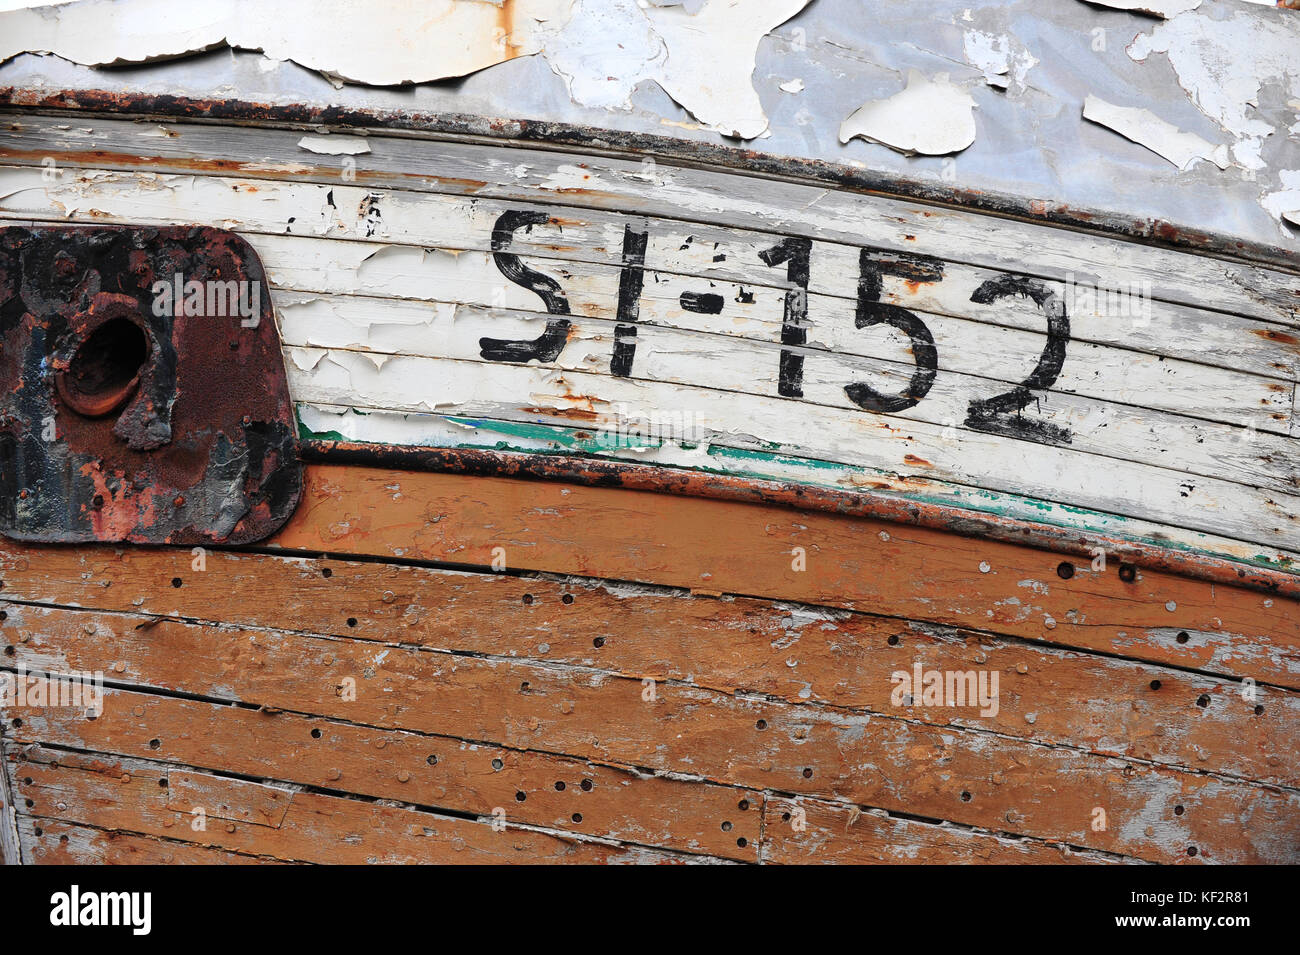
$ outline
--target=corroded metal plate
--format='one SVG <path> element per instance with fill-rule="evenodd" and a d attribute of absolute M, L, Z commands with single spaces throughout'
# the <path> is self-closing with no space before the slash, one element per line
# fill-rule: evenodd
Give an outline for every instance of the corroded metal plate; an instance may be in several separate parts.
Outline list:
<path fill-rule="evenodd" d="M 142 543 L 247 543 L 270 535 L 291 515 L 302 490 L 294 422 L 277 328 L 260 260 L 246 242 L 231 232 L 205 227 L 10 228 L 0 230 L 0 533 L 19 540 L 56 542 L 127 541 Z"/>

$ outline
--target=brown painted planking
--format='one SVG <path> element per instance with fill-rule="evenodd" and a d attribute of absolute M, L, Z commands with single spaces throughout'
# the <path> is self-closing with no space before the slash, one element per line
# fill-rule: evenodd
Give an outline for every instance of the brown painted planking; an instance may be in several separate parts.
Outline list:
<path fill-rule="evenodd" d="M 306 468 L 302 505 L 270 545 L 278 548 L 490 566 L 494 548 L 503 548 L 508 568 L 574 574 L 805 602 L 968 627 L 1159 662 L 1171 662 L 1300 690 L 1300 602 L 1243 589 L 1213 585 L 1143 570 L 1132 584 L 1121 581 L 1113 561 L 1104 575 L 1076 565 L 1071 579 L 1057 577 L 1060 556 L 1026 547 L 872 520 L 754 505 L 594 487 L 443 474 L 317 465 Z M 1197 644 L 1167 649 L 1183 631 L 1197 634 Z M 807 569 L 798 571 L 792 556 L 796 547 L 804 548 Z"/>
<path fill-rule="evenodd" d="M 85 635 L 77 641 L 33 630 L 15 646 L 15 662 L 31 669 L 92 670 L 106 661 L 113 680 L 200 694 L 224 692 L 247 703 L 336 717 L 355 723 L 441 734 L 605 762 L 694 775 L 731 785 L 845 799 L 855 803 L 1165 862 L 1184 860 L 1193 848 L 1201 860 L 1231 862 L 1289 862 L 1299 859 L 1300 793 L 1007 739 L 998 735 L 957 728 L 941 728 L 890 717 L 734 696 L 671 683 L 659 684 L 648 701 L 641 682 L 602 673 L 380 646 L 368 642 L 257 631 L 238 632 L 164 622 L 141 630 Z M 1113 822 L 1101 832 L 1090 829 L 1093 810 L 1100 805 Z M 356 700 L 341 700 L 339 690 L 354 681 Z"/>
<path fill-rule="evenodd" d="M 231 851 L 270 856 L 287 861 L 352 864 L 379 863 L 553 863 L 676 862 L 705 859 L 570 839 L 510 825 L 498 832 L 486 823 L 355 799 L 295 791 L 283 822 L 278 828 L 226 820 L 207 820 L 204 831 L 194 831 L 197 814 L 178 812 L 167 807 L 167 769 L 138 761 L 34 748 L 8 758 L 20 798 L 31 801 L 27 813 L 100 828 L 121 829 L 142 835 L 178 839 Z M 205 806 L 230 800 L 232 788 L 258 785 L 195 773 L 189 775 L 190 792 L 199 794 Z"/>
<path fill-rule="evenodd" d="M 5 714 L 24 721 L 13 733 L 16 740 L 171 763 L 392 800 L 490 818 L 500 809 L 507 821 L 650 846 L 756 862 L 761 792 L 651 776 L 534 752 L 523 752 L 456 739 L 372 728 L 334 721 L 119 690 L 106 690 L 103 714 L 93 721 L 68 708 L 11 707 Z M 276 804 L 240 820 L 264 820 L 285 807 Z M 209 806 L 209 816 L 228 818 Z M 170 790 L 175 809 L 176 776 Z"/>
<path fill-rule="evenodd" d="M 105 831 L 43 818 L 23 817 L 19 826 L 25 860 L 33 865 L 228 865 L 279 864 L 278 860 L 224 851 L 195 845 L 117 831 Z"/>
<path fill-rule="evenodd" d="M 814 701 L 978 729 L 1295 787 L 1300 784 L 1300 768 L 1289 758 L 1300 735 L 1300 698 L 1292 691 L 1260 687 L 1245 697 L 1237 684 L 1172 669 L 914 623 L 744 599 L 689 598 L 669 593 L 631 592 L 593 582 L 557 581 L 447 572 L 423 568 L 212 553 L 203 573 L 190 572 L 165 551 L 125 551 L 120 559 L 94 563 L 93 579 L 83 588 L 53 582 L 60 571 L 73 581 L 80 575 L 44 560 L 69 555 L 68 549 L 50 548 L 37 563 L 49 579 L 32 589 L 10 588 L 46 601 L 111 603 L 114 610 L 153 609 L 189 618 L 242 621 L 264 627 L 354 634 L 359 638 L 589 667 L 640 678 L 680 680 L 723 691 L 768 694 L 796 703 Z M 998 713 L 984 718 L 974 709 L 895 706 L 892 674 L 911 671 L 916 662 L 928 670 L 998 671 L 1000 695 Z M 86 625 L 109 631 L 152 624 L 146 619 L 119 620 L 10 604 L 0 631 L 34 629 L 76 640 Z"/>
<path fill-rule="evenodd" d="M 764 861 L 770 864 L 923 864 L 968 865 L 973 864 L 1024 865 L 1101 863 L 1131 861 L 1074 850 L 1068 847 L 1028 840 L 986 836 L 953 826 L 937 826 L 848 805 L 801 797 L 797 799 L 770 798 L 764 805 Z"/>

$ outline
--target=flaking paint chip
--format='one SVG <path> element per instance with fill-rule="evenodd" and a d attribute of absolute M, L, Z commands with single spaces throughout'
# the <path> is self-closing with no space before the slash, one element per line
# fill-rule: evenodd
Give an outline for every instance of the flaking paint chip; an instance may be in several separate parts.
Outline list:
<path fill-rule="evenodd" d="M 856 136 L 888 147 L 906 154 L 945 155 L 963 151 L 975 141 L 976 129 L 973 111 L 977 105 L 968 92 L 950 82 L 946 73 L 938 74 L 932 81 L 916 70 L 910 70 L 905 90 L 886 98 L 866 103 L 843 121 L 839 131 L 839 140 L 844 145 Z"/>

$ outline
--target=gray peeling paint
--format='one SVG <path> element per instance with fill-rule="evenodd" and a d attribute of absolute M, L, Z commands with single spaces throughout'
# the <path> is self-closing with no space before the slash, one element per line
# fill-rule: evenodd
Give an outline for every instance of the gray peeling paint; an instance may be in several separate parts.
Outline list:
<path fill-rule="evenodd" d="M 1042 2 L 1038 0 L 647 0 L 446 0 L 430 3 L 355 4 L 336 0 L 220 0 L 201 5 L 151 0 L 76 0 L 67 4 L 0 13 L 0 85 L 143 92 L 550 121 L 720 144 L 744 138 L 768 155 L 825 161 L 980 191 L 1009 194 L 1129 217 L 1159 219 L 1300 251 L 1294 171 L 1300 170 L 1300 13 L 1240 0 L 1138 0 L 1134 3 Z M 845 118 L 906 92 L 914 70 L 931 83 L 947 73 L 950 103 L 972 99 L 973 141 L 964 148 L 928 143 L 936 125 L 872 127 L 842 138 Z M 1087 97 L 1142 113 L 1131 137 L 1082 117 Z M 1228 163 L 1184 161 L 1168 145 L 1169 129 L 1228 149 Z M 143 62 L 106 71 L 81 64 Z M 20 0 L 0 0 L 0 7 L 31 6 Z"/>

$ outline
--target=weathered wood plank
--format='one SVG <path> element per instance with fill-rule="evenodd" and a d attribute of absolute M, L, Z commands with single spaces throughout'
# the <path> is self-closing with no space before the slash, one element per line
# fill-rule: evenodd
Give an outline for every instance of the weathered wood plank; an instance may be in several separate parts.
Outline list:
<path fill-rule="evenodd" d="M 956 538 L 943 532 L 778 508 L 604 489 L 407 472 L 318 466 L 307 469 L 303 506 L 272 544 L 288 549 L 364 554 L 491 566 L 494 547 L 502 547 L 508 567 L 585 575 L 791 600 L 976 628 L 1107 652 L 1126 652 L 1148 640 L 1142 631 L 1201 633 L 1216 644 L 1208 656 L 1242 676 L 1295 689 L 1300 643 L 1294 600 L 1225 587 L 1210 587 L 1168 574 L 1143 572 L 1137 589 L 1119 579 L 1114 563 L 1101 575 L 1079 570 L 1069 581 L 1054 577 L 1057 560 L 1042 552 L 994 541 Z M 1228 634 L 1253 635 L 1257 656 Z M 808 562 L 802 571 L 793 548 L 802 548 Z M 954 580 L 970 584 L 954 593 Z"/>
<path fill-rule="evenodd" d="M 351 864 L 392 863 L 435 863 L 439 864 L 673 862 L 700 860 L 707 857 L 676 855 L 560 836 L 510 825 L 498 832 L 488 821 L 469 820 L 374 802 L 300 791 L 294 793 L 283 823 L 277 828 L 229 820 L 204 820 L 202 830 L 194 830 L 201 818 L 193 809 L 219 805 L 239 797 L 231 791 L 259 784 L 196 773 L 188 774 L 190 792 L 199 794 L 200 803 L 185 813 L 168 807 L 168 768 L 144 762 L 34 748 L 11 762 L 16 784 L 30 814 L 98 828 L 121 829 L 143 835 L 174 839 L 246 854 L 269 855 L 284 861 Z"/>
<path fill-rule="evenodd" d="M 292 714 L 108 689 L 102 714 L 94 721 L 66 708 L 12 707 L 6 713 L 23 721 L 16 733 L 22 741 L 163 762 L 386 799 L 442 810 L 642 845 L 756 862 L 761 792 L 656 776 L 533 752 L 525 752 L 458 739 L 387 730 Z M 278 827 L 286 809 L 283 798 L 265 806 L 245 797 L 240 813 L 207 805 L 207 816 Z M 256 678 L 231 662 L 226 677 L 238 698 L 245 695 L 242 681 Z M 188 811 L 190 806 L 171 773 L 169 807 Z M 165 671 L 165 661 L 140 667 L 152 675 Z M 110 651 L 110 642 L 95 640 L 97 647 Z"/>
<path fill-rule="evenodd" d="M 1300 644 L 1294 600 L 1140 569 L 1125 583 L 1114 560 L 1101 570 L 1070 560 L 1071 578 L 1059 577 L 1060 555 L 996 541 L 972 539 L 880 521 L 620 491 L 483 478 L 310 466 L 304 507 L 277 541 L 279 548 L 449 562 L 484 567 L 580 574 L 726 593 L 766 592 L 761 596 L 948 624 L 1300 690 Z M 208 552 L 213 571 L 197 572 L 190 550 L 31 547 L 7 542 L 0 550 L 0 578 L 5 598 L 377 637 L 396 630 L 414 643 L 438 607 L 466 606 L 465 590 L 479 578 L 423 569 Z M 583 607 L 555 603 L 564 585 L 503 577 L 492 581 L 498 597 L 490 612 L 520 628 L 526 621 L 545 630 L 575 626 Z M 603 605 L 616 620 L 623 605 L 648 613 L 649 599 Z M 480 621 L 472 604 L 460 619 L 467 627 Z M 793 548 L 803 547 L 807 570 L 799 571 Z M 613 586 L 615 601 L 638 595 Z M 668 613 L 690 613 L 689 603 Z M 527 594 L 549 599 L 524 603 Z"/>
<path fill-rule="evenodd" d="M 629 214 L 690 219 L 750 230 L 759 222 L 769 231 L 925 254 L 987 268 L 1016 270 L 1062 281 L 1069 275 L 1112 287 L 1150 280 L 1156 298 L 1299 326 L 1295 299 L 1298 277 L 1257 266 L 961 210 L 766 178 L 760 180 L 726 171 L 684 167 L 651 159 L 629 160 L 520 146 L 406 136 L 369 135 L 369 153 L 331 160 L 298 148 L 301 131 L 192 123 L 140 124 L 124 120 L 85 117 L 73 128 L 42 116 L 12 117 L 0 131 L 0 156 L 9 162 L 40 163 L 47 156 L 61 156 L 62 165 L 98 169 L 142 168 L 158 172 L 203 173 L 389 187 L 484 198 L 533 200 L 544 194 L 557 205 L 614 210 Z M 1026 268 L 1025 249 L 1034 249 L 1032 267 Z"/>
<path fill-rule="evenodd" d="M 490 253 L 389 246 L 347 240 L 265 235 L 253 241 L 274 285 L 290 290 L 477 305 L 545 313 L 542 300 L 532 291 L 505 280 Z M 1287 435 L 1292 382 L 1083 342 L 1069 345 L 1060 374 L 1047 393 L 1076 394 Z M 711 279 L 707 281 L 646 270 L 637 322 L 722 336 L 715 347 L 730 356 L 734 337 L 780 343 L 785 292 Z M 940 373 L 985 379 L 967 399 L 997 394 L 987 380 L 1018 383 L 1028 377 L 1047 342 L 1046 335 L 949 317 L 923 314 L 938 349 Z M 821 358 L 816 345 L 840 355 L 867 357 L 914 369 L 907 338 L 855 329 L 854 304 L 844 299 L 809 295 L 809 359 Z M 619 269 L 576 262 L 546 263 L 580 325 L 584 318 L 618 319 Z M 478 331 L 443 328 L 439 344 L 471 346 L 478 358 Z M 703 313 L 683 304 L 683 294 L 720 295 L 720 315 Z M 393 347 L 396 329 L 389 327 L 387 351 L 423 354 L 413 337 L 402 336 L 403 347 Z M 524 338 L 518 322 L 494 322 L 493 338 Z M 806 369 L 811 384 L 823 379 L 839 389 L 856 379 L 835 380 L 829 369 Z M 381 302 L 371 300 L 367 325 L 387 325 Z M 965 401 L 960 414 L 950 415 L 953 427 L 963 427 Z M 757 394 L 778 395 L 775 386 Z M 612 352 L 611 340 L 600 351 Z M 777 367 L 775 347 L 770 365 Z"/>
<path fill-rule="evenodd" d="M 1022 741 L 956 727 L 935 727 L 891 716 L 853 713 L 720 693 L 670 682 L 656 683 L 652 694 L 642 681 L 590 671 L 264 631 L 229 632 L 193 626 L 183 632 L 202 643 L 178 653 L 178 630 L 159 624 L 117 642 L 105 633 L 73 646 L 47 646 L 43 634 L 33 633 L 15 645 L 15 660 L 33 669 L 77 670 L 92 656 L 112 658 L 113 680 L 191 694 L 222 693 L 248 704 L 326 716 L 368 726 L 440 734 L 695 777 L 728 785 L 825 797 L 1157 861 L 1294 862 L 1300 822 L 1300 793 Z M 1091 827 L 1095 809 L 1102 806 L 1111 822 L 1101 832 Z M 1236 823 L 1245 816 L 1253 821 L 1244 831 Z"/>
<path fill-rule="evenodd" d="M 1120 861 L 1113 858 L 1030 840 L 982 837 L 975 832 L 954 827 L 938 827 L 874 810 L 806 798 L 787 799 L 770 797 L 764 806 L 764 862 L 771 864 L 837 864 L 860 865 L 900 864 L 949 865 L 991 864 L 1002 865 L 1093 864 Z"/>
<path fill-rule="evenodd" d="M 1179 472 L 1080 453 L 1067 447 L 1036 445 L 1019 455 L 1010 455 L 1006 438 L 974 432 L 955 433 L 942 425 L 921 421 L 897 423 L 862 416 L 859 412 L 701 387 L 686 387 L 521 365 L 398 356 L 373 356 L 344 349 L 286 348 L 290 387 L 297 400 L 370 410 L 417 412 L 441 411 L 471 418 L 478 416 L 517 422 L 580 423 L 607 431 L 615 448 L 629 421 L 667 419 L 670 431 L 679 412 L 704 437 L 700 444 L 719 443 L 755 451 L 774 448 L 818 460 L 853 464 L 1048 500 L 1256 542 L 1290 552 L 1300 549 L 1300 500 L 1212 478 L 1191 479 Z"/>
<path fill-rule="evenodd" d="M 68 169 L 51 178 L 44 167 L 0 166 L 0 211 L 29 218 L 165 225 L 180 221 L 217 224 L 251 236 L 284 234 L 475 251 L 491 251 L 491 234 L 502 214 L 516 209 L 544 213 L 547 220 L 512 234 L 511 249 L 534 259 L 621 266 L 625 230 L 630 224 L 647 232 L 646 263 L 653 273 L 701 277 L 754 290 L 791 288 L 783 268 L 768 265 L 761 256 L 773 246 L 772 234 L 662 218 L 634 219 L 601 210 L 552 210 L 544 201 L 502 201 L 338 184 Z M 1077 285 L 1044 280 L 1044 285 L 1066 303 L 1073 339 L 1243 371 L 1272 378 L 1294 378 L 1300 367 L 1296 338 L 1269 324 L 1142 297 L 1143 290 L 1094 289 L 1080 277 Z M 995 311 L 971 301 L 978 286 L 1005 273 L 948 262 L 941 282 L 909 282 L 903 276 L 883 275 L 882 299 L 920 312 L 971 319 L 1041 333 L 1045 324 L 1042 311 L 1029 299 L 1002 298 Z M 811 244 L 808 289 L 815 302 L 832 295 L 853 302 L 858 294 L 859 249 L 842 243 L 816 241 Z M 860 336 L 836 335 L 844 307 L 825 302 L 814 308 L 809 343 L 850 350 Z M 642 312 L 641 322 L 656 320 Z"/>
<path fill-rule="evenodd" d="M 1300 695 L 1279 688 L 1252 687 L 1178 670 L 996 638 L 986 633 L 740 598 L 692 598 L 669 592 L 638 592 L 590 581 L 553 581 L 347 563 L 228 560 L 214 553 L 207 571 L 182 577 L 183 588 L 168 587 L 164 567 L 142 583 L 150 604 L 162 598 L 173 616 L 278 629 L 338 633 L 383 643 L 581 667 L 659 682 L 671 679 L 727 693 L 748 693 L 994 732 L 1038 742 L 1300 788 L 1300 771 L 1289 758 L 1300 732 Z M 116 572 L 106 579 L 126 615 L 9 604 L 0 633 L 26 665 L 83 671 L 101 657 L 136 661 L 142 672 L 166 673 L 169 653 L 186 657 L 211 653 L 207 636 L 178 622 L 137 615 L 132 579 Z M 307 730 L 262 725 L 257 717 L 222 713 L 212 718 L 245 723 L 236 751 L 227 753 L 217 728 L 194 735 L 212 749 L 176 755 L 182 763 L 269 777 L 277 762 L 308 758 Z M 10 731 L 16 738 L 160 759 L 172 758 L 173 750 L 138 751 L 106 737 L 127 714 L 71 726 L 80 736 L 54 735 L 48 718 L 37 725 L 17 709 L 25 727 Z M 973 674 L 976 681 L 997 679 L 985 704 L 973 692 L 958 705 L 926 705 L 920 690 L 899 691 L 898 673 L 911 679 L 918 665 L 924 673 Z M 506 804 L 519 787 L 485 790 L 469 766 L 442 755 L 437 775 L 457 778 L 459 788 L 411 801 L 460 809 Z M 668 812 L 661 807 L 679 797 L 645 784 L 635 819 L 603 833 L 626 841 Z M 327 771 L 366 766 L 339 753 L 326 766 L 309 761 L 310 778 L 284 777 L 328 787 Z M 237 686 L 238 656 L 211 675 L 217 686 Z M 338 748 L 361 753 L 368 744 L 339 729 Z M 562 829 L 568 814 L 535 819 L 529 802 L 525 821 Z M 689 836 L 706 846 L 716 820 L 707 816 Z M 398 798 L 398 794 L 352 782 L 353 791 Z M 420 751 L 407 773 L 423 773 L 424 742 L 414 741 Z M 593 832 L 602 820 L 586 812 L 581 832 Z M 155 735 L 141 730 L 128 737 L 141 747 Z M 372 785 L 394 785 L 386 768 Z M 222 633 L 238 643 L 242 631 L 225 628 Z M 258 745 L 244 749 L 244 736 L 259 737 Z M 92 634 L 93 651 L 77 649 Z M 388 755 L 401 739 L 384 743 Z M 577 772 L 566 764 L 551 773 Z M 726 845 L 708 851 L 727 856 Z"/>
<path fill-rule="evenodd" d="M 864 492 L 881 504 L 893 500 L 918 500 L 933 506 L 968 513 L 973 521 L 1018 522 L 1060 529 L 1082 543 L 1091 540 L 1104 549 L 1117 539 L 1136 542 L 1151 550 L 1164 551 L 1195 563 L 1199 554 L 1241 564 L 1246 574 L 1252 566 L 1290 574 L 1300 563 L 1300 557 L 1289 552 L 1236 539 L 1083 508 L 1065 506 L 1020 495 L 940 481 L 914 473 L 903 473 L 721 445 L 683 446 L 660 437 L 663 428 L 673 428 L 673 416 L 660 415 L 649 420 L 629 419 L 613 437 L 634 453 L 639 467 L 673 469 L 667 473 L 685 477 L 690 470 L 722 472 L 741 482 L 748 480 L 787 487 L 808 486 L 836 492 Z M 314 442 L 318 451 L 341 441 L 361 450 L 373 441 L 397 449 L 444 450 L 452 460 L 462 452 L 579 456 L 590 456 L 595 467 L 609 455 L 610 434 L 575 421 L 563 425 L 499 420 L 488 417 L 366 410 L 314 403 L 298 403 L 299 435 Z"/>
<path fill-rule="evenodd" d="M 1069 431 L 1072 450 L 1294 495 L 1300 490 L 1300 461 L 1294 439 L 1259 430 L 1073 394 L 1045 393 L 1032 412 L 1033 420 Z M 779 325 L 769 341 L 730 340 L 705 332 L 643 326 L 638 332 L 638 359 L 629 379 L 733 392 L 777 395 L 782 350 L 803 354 L 808 363 L 802 399 L 787 399 L 782 406 L 815 413 L 804 404 L 861 412 L 844 391 L 844 383 L 867 379 L 886 392 L 905 389 L 915 367 L 888 353 L 891 342 L 883 342 L 870 361 L 842 354 L 781 347 Z M 547 318 L 535 313 L 442 303 L 383 300 L 368 297 L 284 294 L 276 300 L 284 345 L 480 362 L 479 338 L 503 335 L 531 340 L 543 332 Z M 987 366 L 980 375 L 944 370 L 924 401 L 900 416 L 942 426 L 951 443 L 967 439 L 960 427 L 972 397 L 1002 392 L 1009 382 L 989 377 L 996 370 Z M 587 318 L 570 330 L 567 347 L 548 368 L 610 376 L 618 324 L 612 320 Z M 592 414 L 608 418 L 610 428 L 618 426 L 618 408 L 601 408 Z M 676 391 L 687 414 L 699 401 L 688 391 Z M 712 431 L 696 437 L 726 443 L 728 434 Z M 354 406 L 363 403 L 364 391 L 349 396 Z M 684 423 L 703 431 L 703 425 L 687 418 Z M 387 359 L 375 357 L 378 373 Z M 1088 378 L 1103 375 L 1101 364 Z M 663 389 L 656 389 L 655 401 L 662 400 Z M 1106 469 L 1105 460 L 1091 466 Z"/>
<path fill-rule="evenodd" d="M 1222 262 L 1049 228 L 764 180 L 739 199 L 719 200 L 735 175 L 642 167 L 629 179 L 602 159 L 549 154 L 554 169 L 537 179 L 527 150 L 375 137 L 401 169 L 313 184 L 302 179 L 323 170 L 282 130 L 236 131 L 246 144 L 274 145 L 250 157 L 178 156 L 177 141 L 190 138 L 229 153 L 190 125 L 152 133 L 153 152 L 129 125 L 107 120 L 99 132 L 46 129 L 35 119 L 30 134 L 65 141 L 59 157 L 152 171 L 54 174 L 16 144 L 0 177 L 10 216 L 157 221 L 185 217 L 248 229 L 278 286 L 301 292 L 374 296 L 359 304 L 344 346 L 394 354 L 422 354 L 422 326 L 388 313 L 391 296 L 530 312 L 579 315 L 567 332 L 570 346 L 535 370 L 484 366 L 479 341 L 511 334 L 534 338 L 541 320 L 494 310 L 451 313 L 431 360 L 473 360 L 474 364 L 410 372 L 438 389 L 413 404 L 373 399 L 345 380 L 333 394 L 312 380 L 310 402 L 369 411 L 422 412 L 443 403 L 451 413 L 519 424 L 557 424 L 600 408 L 596 424 L 626 423 L 623 406 L 705 416 L 708 465 L 725 464 L 712 448 L 796 458 L 922 482 L 898 490 L 973 499 L 989 493 L 1048 503 L 1053 520 L 1074 527 L 1114 518 L 1131 535 L 1138 521 L 1166 528 L 1182 543 L 1207 535 L 1264 546 L 1257 560 L 1285 560 L 1300 550 L 1295 439 L 1290 433 L 1296 366 L 1294 278 L 1254 268 L 1235 273 L 1234 304 L 1208 302 L 1226 267 Z M 937 386 L 917 404 L 864 415 L 851 384 L 895 395 L 914 387 L 912 350 L 901 335 L 856 327 L 879 299 L 879 310 L 907 306 L 938 346 Z M 1011 274 L 1036 276 L 1040 292 L 1068 300 L 1077 330 L 1063 365 L 1030 391 L 1016 385 L 1063 340 L 1025 289 L 982 294 Z M 624 299 L 629 232 L 644 229 L 648 259 L 631 312 Z M 773 253 L 784 234 L 804 243 L 813 267 L 798 281 Z M 767 202 L 769 186 L 785 205 L 802 188 L 805 199 L 785 217 L 736 217 L 746 201 Z M 346 369 L 378 380 L 371 390 L 404 391 L 403 363 L 374 358 L 375 369 Z M 1202 288 L 1173 292 L 1150 277 L 1153 261 L 1202 276 Z M 543 272 L 507 279 L 493 253 L 504 245 L 526 254 Z M 976 412 L 994 393 L 1028 406 L 994 423 Z M 1017 259 L 1004 247 L 989 261 L 973 262 L 1005 229 L 1021 231 Z M 442 178 L 442 163 L 463 163 L 477 155 L 486 179 Z M 868 264 L 881 249 L 906 275 L 887 265 L 867 303 Z M 580 395 L 547 392 L 557 367 L 577 376 Z M 87 137 L 131 142 L 143 155 L 85 148 Z M 917 271 L 917 255 L 947 260 L 943 278 Z M 657 210 L 638 210 L 631 185 L 659 195 Z M 600 169 L 607 167 L 628 205 L 611 204 Z M 641 329 L 634 341 L 614 364 L 615 342 L 627 328 Z M 436 158 L 432 175 L 407 168 L 421 150 Z M 524 286 L 553 281 L 561 304 Z M 811 406 L 818 411 L 817 428 L 792 418 Z M 198 171 L 200 176 L 156 175 L 153 168 Z M 853 208 L 860 235 L 840 232 Z M 630 460 L 645 452 L 618 448 L 610 455 Z M 499 223 L 508 210 L 518 215 L 504 234 Z M 441 373 L 463 393 L 448 398 Z M 701 308 L 702 294 L 725 309 Z"/>
<path fill-rule="evenodd" d="M 279 860 L 225 851 L 192 844 L 119 831 L 102 830 L 45 818 L 23 817 L 20 822 L 20 832 L 25 856 L 34 865 L 231 865 L 282 864 Z"/>

